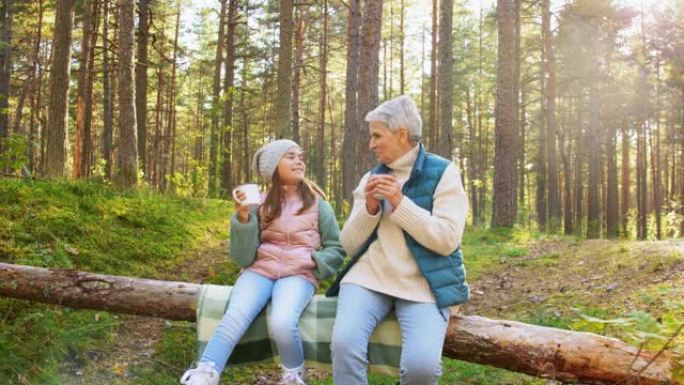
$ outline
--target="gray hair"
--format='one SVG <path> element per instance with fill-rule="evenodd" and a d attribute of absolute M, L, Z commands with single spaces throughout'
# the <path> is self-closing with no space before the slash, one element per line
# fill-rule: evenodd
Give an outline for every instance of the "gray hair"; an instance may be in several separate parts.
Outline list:
<path fill-rule="evenodd" d="M 376 121 L 381 122 L 387 125 L 390 131 L 394 132 L 401 128 L 406 128 L 408 132 L 410 141 L 419 142 L 422 136 L 422 120 L 415 104 L 411 98 L 405 95 L 401 95 L 393 99 L 387 100 L 371 111 L 365 117 L 365 121 L 368 122 Z"/>

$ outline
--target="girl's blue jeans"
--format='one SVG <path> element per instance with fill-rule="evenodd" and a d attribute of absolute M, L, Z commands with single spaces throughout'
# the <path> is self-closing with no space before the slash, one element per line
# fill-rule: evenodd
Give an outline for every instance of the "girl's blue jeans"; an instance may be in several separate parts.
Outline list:
<path fill-rule="evenodd" d="M 225 314 L 216 329 L 204 351 L 200 362 L 214 362 L 217 372 L 222 373 L 233 350 L 252 322 L 270 299 L 273 303 L 268 321 L 270 329 L 278 349 L 282 365 L 287 368 L 296 368 L 302 365 L 304 361 L 303 350 L 299 329 L 299 319 L 304 309 L 311 299 L 315 290 L 314 285 L 303 277 L 293 276 L 272 280 L 250 271 L 244 271 L 237 280 L 232 290 L 228 307 Z"/>
<path fill-rule="evenodd" d="M 368 346 L 371 334 L 377 325 L 394 309 L 399 323 L 402 337 L 402 350 L 400 364 L 400 384 L 405 385 L 435 385 L 441 375 L 441 354 L 450 315 L 450 308 L 439 308 L 433 303 L 422 303 L 404 300 L 366 289 L 354 284 L 343 284 L 340 289 L 336 319 L 334 324 L 331 347 L 334 385 L 368 385 L 367 375 L 368 362 Z"/>

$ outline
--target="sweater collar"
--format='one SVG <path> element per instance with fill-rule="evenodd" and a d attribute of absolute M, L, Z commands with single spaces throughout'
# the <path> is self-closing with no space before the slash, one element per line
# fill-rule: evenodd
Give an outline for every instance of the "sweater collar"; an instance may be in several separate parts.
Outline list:
<path fill-rule="evenodd" d="M 410 170 L 413 166 L 417 158 L 420 148 L 418 144 L 392 162 L 387 165 L 391 169 L 396 171 L 405 170 Z"/>
<path fill-rule="evenodd" d="M 410 179 L 416 178 L 422 174 L 422 170 L 423 166 L 427 153 L 425 150 L 424 145 L 421 143 L 398 159 L 391 163 L 392 167 L 385 164 L 380 164 L 374 167 L 371 171 L 372 174 L 386 174 L 392 171 L 395 162 L 402 160 L 405 157 L 412 153 L 415 154 L 410 157 L 412 162 L 414 162 L 410 177 Z"/>

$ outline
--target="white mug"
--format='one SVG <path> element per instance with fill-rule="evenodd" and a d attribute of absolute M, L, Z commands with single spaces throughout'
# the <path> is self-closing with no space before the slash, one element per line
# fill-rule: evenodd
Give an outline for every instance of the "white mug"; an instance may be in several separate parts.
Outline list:
<path fill-rule="evenodd" d="M 385 198 L 384 195 L 377 193 L 371 195 L 375 198 L 377 200 L 382 200 Z M 381 175 L 379 174 L 371 174 L 368 180 L 369 183 L 376 175 Z"/>
<path fill-rule="evenodd" d="M 234 199 L 242 205 L 252 206 L 256 206 L 261 205 L 259 188 L 257 184 L 250 183 L 239 186 L 234 189 L 232 193 Z M 241 191 L 245 196 L 244 200 L 240 201 L 237 196 L 237 191 Z"/>

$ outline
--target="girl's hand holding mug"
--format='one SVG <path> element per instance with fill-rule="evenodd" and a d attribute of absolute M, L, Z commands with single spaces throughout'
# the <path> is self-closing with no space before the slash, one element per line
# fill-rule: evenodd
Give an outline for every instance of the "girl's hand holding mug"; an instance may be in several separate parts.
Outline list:
<path fill-rule="evenodd" d="M 244 184 L 234 189 L 232 193 L 235 203 L 238 219 L 242 223 L 247 223 L 249 218 L 249 206 L 258 206 L 260 203 L 260 199 L 258 187 L 256 184 Z"/>
<path fill-rule="evenodd" d="M 239 222 L 244 224 L 248 222 L 249 210 L 249 206 L 245 204 L 240 204 L 246 199 L 246 195 L 242 191 L 238 190 L 234 193 L 235 199 L 235 204 L 237 215 Z"/>

